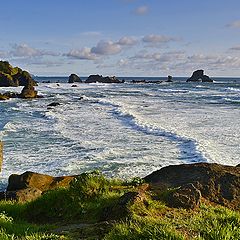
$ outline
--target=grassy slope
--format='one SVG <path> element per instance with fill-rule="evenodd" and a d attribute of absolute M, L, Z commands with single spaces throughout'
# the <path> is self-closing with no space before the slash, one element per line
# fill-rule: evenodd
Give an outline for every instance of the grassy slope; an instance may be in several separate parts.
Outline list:
<path fill-rule="evenodd" d="M 152 199 L 152 195 L 150 192 L 147 197 L 147 204 L 140 201 L 127 205 L 127 214 L 123 218 L 116 221 L 101 222 L 101 216 L 107 207 L 116 205 L 118 200 L 125 192 L 136 190 L 141 182 L 138 178 L 127 184 L 117 180 L 108 180 L 104 176 L 97 172 L 88 174 L 84 174 L 77 180 L 73 182 L 69 189 L 60 189 L 48 192 L 38 199 L 30 203 L 22 204 L 2 201 L 0 204 L 0 239 L 27 239 L 31 240 L 42 239 L 103 239 L 107 240 L 149 239 L 179 240 L 183 239 L 228 240 L 240 239 L 240 213 L 223 207 L 217 206 L 212 206 L 207 203 L 201 205 L 199 209 L 195 210 L 174 209 L 166 206 L 163 202 Z M 57 234 L 49 233 L 54 231 L 54 226 L 58 226 Z M 65 237 L 60 235 L 64 233 Z"/>

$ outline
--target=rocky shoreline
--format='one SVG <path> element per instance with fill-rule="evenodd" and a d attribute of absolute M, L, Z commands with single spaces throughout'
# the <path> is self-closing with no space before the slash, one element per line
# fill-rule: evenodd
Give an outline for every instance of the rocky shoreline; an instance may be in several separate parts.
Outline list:
<path fill-rule="evenodd" d="M 139 181 L 149 186 L 144 191 L 150 190 L 155 193 L 161 195 L 161 193 L 169 190 L 170 189 L 174 189 L 167 200 L 170 207 L 190 208 L 193 209 L 199 206 L 201 199 L 207 200 L 212 203 L 219 204 L 234 209 L 240 210 L 240 166 L 227 166 L 214 163 L 197 163 L 191 164 L 174 165 L 166 167 L 154 172 Z M 14 200 L 22 202 L 35 200 L 47 191 L 63 187 L 68 188 L 73 180 L 81 175 L 55 177 L 28 171 L 20 175 L 14 174 L 9 177 L 6 191 L 0 193 L 0 200 Z"/>

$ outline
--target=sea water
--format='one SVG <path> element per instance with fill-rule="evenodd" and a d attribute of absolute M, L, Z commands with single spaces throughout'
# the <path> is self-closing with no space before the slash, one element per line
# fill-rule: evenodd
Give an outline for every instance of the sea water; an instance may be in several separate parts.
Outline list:
<path fill-rule="evenodd" d="M 98 83 L 88 84 L 76 83 L 77 88 L 67 83 L 67 78 L 56 77 L 54 78 L 39 78 L 38 92 L 45 98 L 31 100 L 15 99 L 0 102 L 0 137 L 4 142 L 4 157 L 3 168 L 0 179 L 1 190 L 5 187 L 10 174 L 28 171 L 33 171 L 57 176 L 79 174 L 86 171 L 100 170 L 109 177 L 131 178 L 135 176 L 142 177 L 164 166 L 173 164 L 203 162 L 213 162 L 230 165 L 236 165 L 240 163 L 240 130 L 239 126 L 240 114 L 240 78 L 216 78 L 214 83 L 186 83 L 184 79 L 178 78 L 172 83 L 162 83 L 134 84 L 130 82 L 131 78 L 125 78 L 126 82 L 122 84 L 104 84 Z M 22 87 L 16 88 L 0 88 L 0 92 L 9 91 L 20 92 Z M 62 104 L 49 109 L 48 105 L 54 101 Z M 147 80 L 157 80 L 160 78 L 147 78 Z M 51 83 L 40 83 L 47 80 Z"/>

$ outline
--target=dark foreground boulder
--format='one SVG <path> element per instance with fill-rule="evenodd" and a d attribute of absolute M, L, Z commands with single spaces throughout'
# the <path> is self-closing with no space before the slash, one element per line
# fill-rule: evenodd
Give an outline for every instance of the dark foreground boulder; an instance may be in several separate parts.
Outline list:
<path fill-rule="evenodd" d="M 104 77 L 101 75 L 90 75 L 85 82 L 86 83 L 98 83 L 96 82 L 103 83 L 122 83 L 124 82 L 120 80 L 115 77 L 116 76 L 111 77 L 107 76 L 108 77 Z"/>
<path fill-rule="evenodd" d="M 217 203 L 231 208 L 240 209 L 240 168 L 232 166 L 226 166 L 214 163 L 197 163 L 195 164 L 188 164 L 176 165 L 165 167 L 145 177 L 145 181 L 151 185 L 153 191 L 160 192 L 167 189 L 180 187 L 189 184 L 193 184 L 201 193 L 202 197 L 212 202 Z"/>
<path fill-rule="evenodd" d="M 201 198 L 201 192 L 191 183 L 188 184 L 183 186 L 175 190 L 170 192 L 167 198 L 167 202 L 170 207 L 178 208 L 193 209 L 197 208 L 199 206 Z"/>
<path fill-rule="evenodd" d="M 197 70 L 193 72 L 192 76 L 188 79 L 187 78 L 187 82 L 200 82 L 198 81 L 203 82 L 213 82 L 213 81 L 209 76 L 205 75 L 204 74 L 204 70 Z"/>
<path fill-rule="evenodd" d="M 82 82 L 82 81 L 79 76 L 75 74 L 71 74 L 69 77 L 68 83 L 81 82 Z"/>

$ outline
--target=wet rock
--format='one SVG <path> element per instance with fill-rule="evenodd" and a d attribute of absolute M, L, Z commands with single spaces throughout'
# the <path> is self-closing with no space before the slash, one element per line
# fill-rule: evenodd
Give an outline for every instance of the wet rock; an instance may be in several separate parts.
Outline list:
<path fill-rule="evenodd" d="M 209 76 L 205 75 L 204 74 L 204 70 L 197 70 L 193 72 L 192 76 L 188 79 L 187 78 L 187 82 L 200 82 L 198 81 L 203 82 L 213 82 L 213 81 Z"/>
<path fill-rule="evenodd" d="M 170 75 L 169 74 L 167 81 L 165 82 L 173 82 L 173 79 L 172 81 L 173 77 Z"/>
<path fill-rule="evenodd" d="M 55 107 L 61 105 L 61 104 L 57 102 L 54 102 L 47 105 L 47 106 L 51 107 Z"/>
<path fill-rule="evenodd" d="M 4 101 L 9 99 L 9 97 L 4 94 L 0 94 L 0 101 Z"/>
<path fill-rule="evenodd" d="M 174 191 L 170 192 L 170 193 L 167 199 L 167 202 L 170 207 L 178 208 L 193 209 L 197 208 L 199 206 L 201 197 L 201 193 L 193 184 L 189 183 L 180 187 L 180 188 Z"/>
<path fill-rule="evenodd" d="M 27 84 L 24 87 L 18 97 L 21 98 L 26 98 L 24 99 L 31 98 L 37 98 L 38 96 L 37 97 L 37 92 L 32 84 L 33 83 L 29 80 Z"/>
<path fill-rule="evenodd" d="M 73 85 L 70 87 L 79 87 L 77 85 Z"/>
<path fill-rule="evenodd" d="M 124 82 L 120 80 L 115 77 L 116 76 L 111 77 L 107 76 L 108 77 L 104 77 L 101 75 L 90 75 L 85 82 L 86 83 L 98 83 L 96 82 L 103 83 L 120 83 Z"/>
<path fill-rule="evenodd" d="M 220 204 L 228 207 L 235 208 L 239 209 L 240 205 L 240 168 L 232 166 L 227 166 L 214 163 L 198 163 L 194 164 L 188 164 L 176 165 L 165 167 L 145 177 L 144 180 L 151 185 L 152 189 L 157 192 L 164 190 L 164 189 L 180 187 L 185 185 L 191 183 L 199 190 L 204 198 L 212 202 Z"/>
<path fill-rule="evenodd" d="M 69 77 L 68 83 L 81 82 L 82 82 L 82 81 L 79 76 L 75 74 L 71 74 Z"/>

